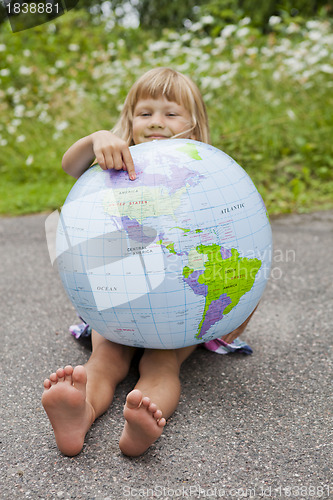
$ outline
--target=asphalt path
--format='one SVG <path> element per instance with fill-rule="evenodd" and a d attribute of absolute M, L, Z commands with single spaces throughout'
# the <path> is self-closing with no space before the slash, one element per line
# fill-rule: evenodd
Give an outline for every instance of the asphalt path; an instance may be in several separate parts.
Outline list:
<path fill-rule="evenodd" d="M 101 500 L 131 498 L 298 498 L 333 498 L 331 449 L 333 290 L 333 212 L 320 212 L 312 214 L 289 216 L 273 220 L 274 253 L 272 275 L 259 307 L 243 337 L 254 350 L 253 356 L 235 355 L 220 356 L 199 348 L 183 366 L 181 403 L 169 422 L 162 436 L 142 458 L 127 458 L 121 454 L 117 444 L 123 425 L 122 409 L 126 395 L 137 379 L 137 366 L 135 362 L 128 377 L 117 389 L 112 407 L 92 426 L 81 454 L 73 458 L 64 457 L 56 447 L 50 425 L 40 402 L 43 380 L 60 366 L 82 364 L 89 358 L 89 350 L 68 334 L 68 326 L 76 320 L 75 313 L 64 292 L 56 271 L 51 264 L 46 243 L 44 226 L 46 215 L 0 219 L 1 373 L 1 412 L 0 499 L 80 499 Z"/>

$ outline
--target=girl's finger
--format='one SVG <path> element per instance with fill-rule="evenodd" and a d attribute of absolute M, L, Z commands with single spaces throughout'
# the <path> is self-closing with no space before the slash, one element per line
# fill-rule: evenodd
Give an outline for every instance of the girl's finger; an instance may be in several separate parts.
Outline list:
<path fill-rule="evenodd" d="M 135 180 L 136 178 L 136 174 L 134 165 L 133 161 L 129 148 L 127 147 L 122 151 L 122 155 L 124 163 L 126 167 L 127 172 L 128 170 L 129 177 L 131 180 Z"/>
<path fill-rule="evenodd" d="M 113 156 L 111 152 L 111 151 L 106 150 L 104 151 L 105 163 L 105 170 L 109 169 L 113 169 L 114 167 L 114 161 Z"/>
<path fill-rule="evenodd" d="M 113 154 L 113 159 L 114 169 L 119 170 L 121 170 L 123 167 L 123 161 L 121 153 L 115 151 Z"/>
<path fill-rule="evenodd" d="M 99 153 L 94 153 L 96 154 L 96 158 L 97 162 L 103 170 L 106 170 L 106 168 L 104 154 L 101 152 L 97 152 Z"/>

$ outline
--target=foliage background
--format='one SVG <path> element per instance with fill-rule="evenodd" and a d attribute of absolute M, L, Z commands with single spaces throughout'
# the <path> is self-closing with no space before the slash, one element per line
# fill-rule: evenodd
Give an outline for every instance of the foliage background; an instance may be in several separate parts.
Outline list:
<path fill-rule="evenodd" d="M 267 1 L 230 0 L 149 2 L 150 11 L 146 0 L 135 0 L 140 24 L 136 27 L 126 27 L 126 18 L 129 4 L 113 0 L 113 11 L 109 3 L 91 2 L 89 9 L 85 8 L 85 0 L 81 0 L 76 8 L 57 19 L 32 29 L 12 34 L 7 20 L 0 27 L 0 214 L 22 214 L 55 209 L 61 206 L 74 180 L 63 173 L 60 166 L 63 153 L 76 140 L 98 129 L 110 129 L 116 120 L 127 92 L 136 78 L 153 66 L 171 66 L 191 76 L 202 90 L 209 114 L 213 144 L 231 155 L 248 171 L 262 195 L 271 214 L 333 208 L 333 115 L 332 110 L 333 40 L 331 6 L 328 2 L 295 0 Z"/>

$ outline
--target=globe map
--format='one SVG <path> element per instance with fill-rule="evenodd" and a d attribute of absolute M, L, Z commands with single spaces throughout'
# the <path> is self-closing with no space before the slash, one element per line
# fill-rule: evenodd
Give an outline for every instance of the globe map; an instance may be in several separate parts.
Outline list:
<path fill-rule="evenodd" d="M 103 170 L 96 164 L 80 177 L 71 190 L 63 207 L 57 231 L 57 260 L 59 273 L 66 292 L 81 318 L 108 340 L 127 345 L 164 349 L 178 348 L 209 341 L 227 334 L 244 322 L 259 302 L 269 276 L 272 253 L 272 234 L 265 206 L 261 197 L 247 173 L 229 156 L 210 145 L 186 139 L 171 139 L 140 144 L 130 148 L 138 179 L 131 181 L 126 171 Z"/>

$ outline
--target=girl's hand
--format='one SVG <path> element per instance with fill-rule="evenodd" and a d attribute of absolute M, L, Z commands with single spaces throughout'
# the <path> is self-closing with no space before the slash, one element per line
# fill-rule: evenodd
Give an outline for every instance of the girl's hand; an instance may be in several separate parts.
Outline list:
<path fill-rule="evenodd" d="M 101 130 L 91 134 L 90 136 L 92 143 L 93 151 L 97 161 L 103 170 L 111 169 L 120 170 L 122 169 L 128 171 L 129 177 L 131 180 L 135 180 L 136 176 L 133 160 L 127 143 L 108 130 Z"/>

